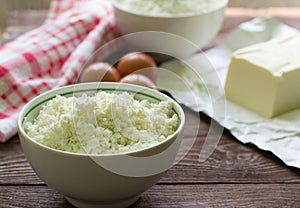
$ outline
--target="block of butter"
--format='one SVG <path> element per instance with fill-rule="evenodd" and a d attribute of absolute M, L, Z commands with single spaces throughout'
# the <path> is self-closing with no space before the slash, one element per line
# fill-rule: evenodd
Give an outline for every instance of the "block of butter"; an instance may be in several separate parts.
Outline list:
<path fill-rule="evenodd" d="M 270 41 L 257 44 L 240 49 L 234 52 L 232 56 L 227 75 L 225 85 L 225 94 L 226 98 L 259 114 L 264 117 L 271 118 L 300 107 L 300 35 L 294 35 L 289 37 L 272 39 Z"/>

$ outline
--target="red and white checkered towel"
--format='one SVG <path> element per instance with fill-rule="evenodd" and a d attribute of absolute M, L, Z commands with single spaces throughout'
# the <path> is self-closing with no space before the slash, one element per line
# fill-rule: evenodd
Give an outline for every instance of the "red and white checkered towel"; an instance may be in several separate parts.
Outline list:
<path fill-rule="evenodd" d="M 0 141 L 4 142 L 17 133 L 17 118 L 20 108 L 32 98 L 50 89 L 74 83 L 78 76 L 82 67 L 99 46 L 117 36 L 113 12 L 110 2 L 105 0 L 53 0 L 48 18 L 42 26 L 23 35 L 14 41 L 3 46 L 0 50 Z"/>

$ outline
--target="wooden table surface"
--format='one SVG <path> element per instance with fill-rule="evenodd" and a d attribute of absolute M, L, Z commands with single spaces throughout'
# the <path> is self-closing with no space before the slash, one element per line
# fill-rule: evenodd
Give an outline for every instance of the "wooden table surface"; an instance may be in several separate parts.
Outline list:
<path fill-rule="evenodd" d="M 300 169 L 288 167 L 271 153 L 260 150 L 252 145 L 245 145 L 238 142 L 229 132 L 225 130 L 218 145 L 213 153 L 205 162 L 201 163 L 197 160 L 202 145 L 207 135 L 211 120 L 206 116 L 200 113 L 200 126 L 196 126 L 199 114 L 184 107 L 187 118 L 187 124 L 185 128 L 184 139 L 192 139 L 189 133 L 190 129 L 199 128 L 197 139 L 192 148 L 180 162 L 171 168 L 157 184 L 143 194 L 139 200 L 132 206 L 133 208 L 144 207 L 148 208 L 153 207 L 167 208 L 174 207 L 290 207 L 300 207 Z M 30 208 L 41 207 L 57 208 L 72 207 L 64 198 L 62 194 L 50 188 L 38 178 L 28 163 L 22 151 L 17 134 L 12 140 L 0 145 L 0 207 L 6 208 L 11 207 L 26 207 Z M 266 12 L 275 16 L 283 22 L 300 29 L 300 10 L 247 10 L 227 9 L 223 26 L 218 36 L 212 45 L 219 43 L 227 36 L 229 32 L 241 22 L 249 20 Z M 18 26 L 13 22 L 8 30 L 18 31 Z M 27 16 L 29 23 L 33 21 Z"/>

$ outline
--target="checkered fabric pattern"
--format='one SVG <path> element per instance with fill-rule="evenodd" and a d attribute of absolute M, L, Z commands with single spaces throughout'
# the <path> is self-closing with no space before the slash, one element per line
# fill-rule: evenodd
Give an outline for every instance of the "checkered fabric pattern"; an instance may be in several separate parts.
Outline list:
<path fill-rule="evenodd" d="M 4 142 L 17 133 L 17 118 L 20 108 L 32 98 L 50 89 L 74 83 L 76 80 L 83 66 L 96 49 L 116 36 L 116 29 L 111 5 L 109 1 L 103 0 L 53 0 L 48 17 L 44 24 L 38 28 L 27 33 L 0 48 L 0 141 Z"/>

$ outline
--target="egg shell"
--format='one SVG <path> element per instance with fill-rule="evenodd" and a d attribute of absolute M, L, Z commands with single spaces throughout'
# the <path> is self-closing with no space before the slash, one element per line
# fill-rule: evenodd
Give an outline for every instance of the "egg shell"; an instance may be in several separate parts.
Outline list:
<path fill-rule="evenodd" d="M 119 82 L 121 77 L 117 69 L 110 64 L 108 63 L 102 62 L 98 62 L 88 66 L 83 72 L 80 78 L 80 81 L 78 82 L 95 82 L 104 81 Z"/>
<path fill-rule="evenodd" d="M 138 85 L 146 87 L 157 90 L 157 88 L 155 84 L 151 79 L 144 75 L 140 74 L 137 74 L 133 73 L 135 74 L 130 74 L 124 77 L 119 81 L 122 83 L 126 83 Z"/>
<path fill-rule="evenodd" d="M 127 54 L 122 57 L 121 58 L 116 66 L 121 76 L 122 77 L 123 77 L 130 74 L 134 72 L 137 73 L 142 74 L 148 77 L 155 83 L 157 78 L 157 65 L 154 59 L 150 56 L 144 53 L 140 52 L 132 52 Z"/>

